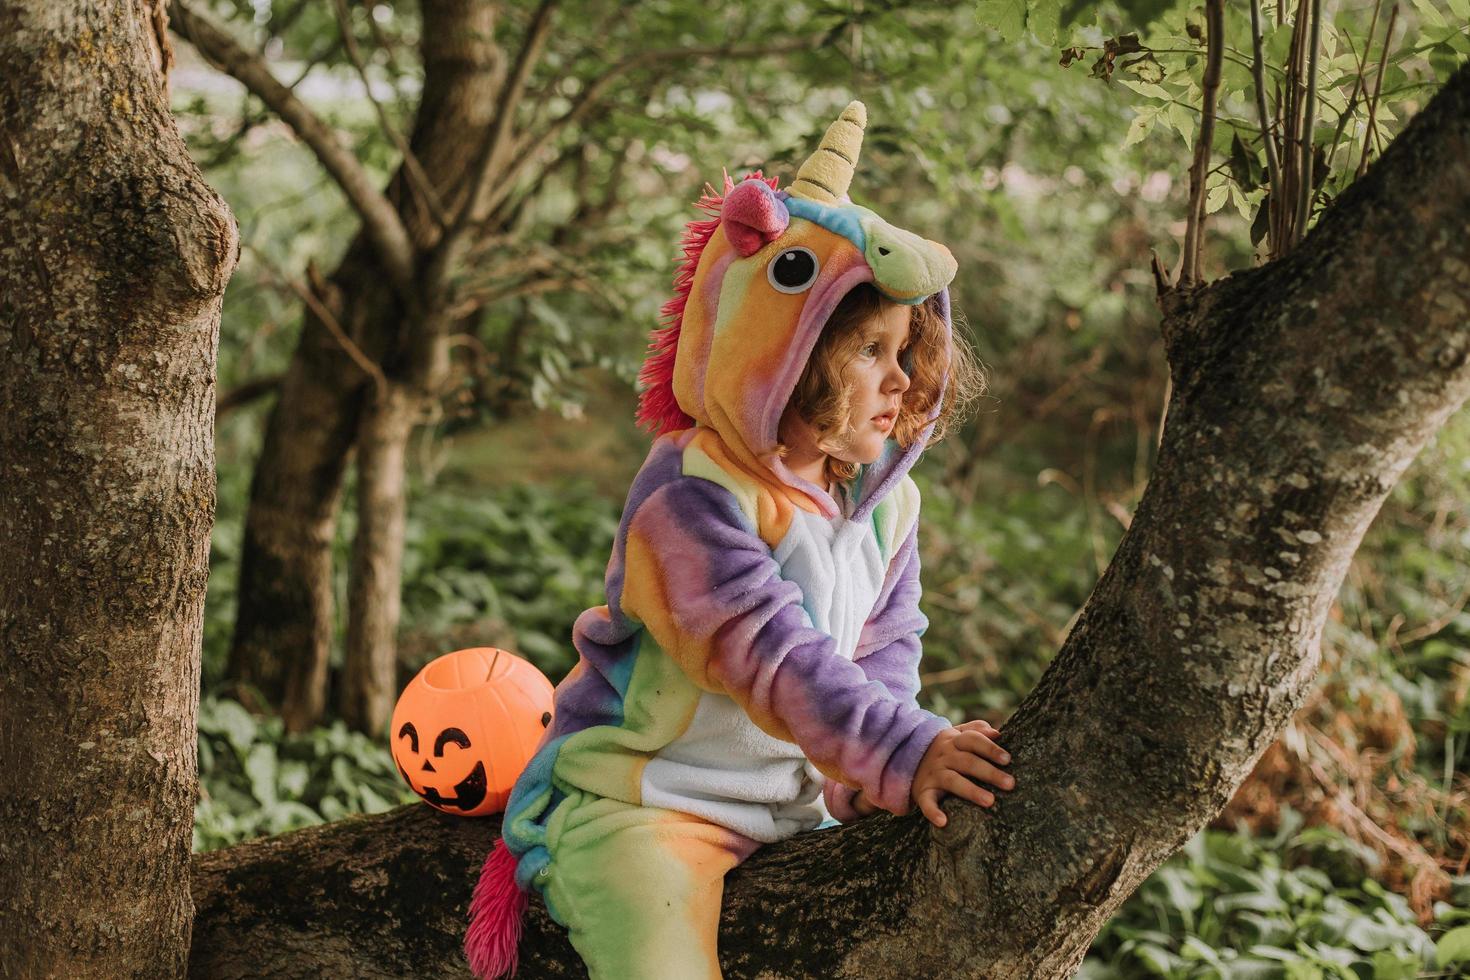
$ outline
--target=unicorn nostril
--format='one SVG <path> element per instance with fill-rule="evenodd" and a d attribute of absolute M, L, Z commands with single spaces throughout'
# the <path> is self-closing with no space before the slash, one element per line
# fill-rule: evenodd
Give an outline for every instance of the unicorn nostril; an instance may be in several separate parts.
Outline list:
<path fill-rule="evenodd" d="M 890 254 L 890 249 L 881 246 L 877 249 L 879 256 L 885 257 Z"/>

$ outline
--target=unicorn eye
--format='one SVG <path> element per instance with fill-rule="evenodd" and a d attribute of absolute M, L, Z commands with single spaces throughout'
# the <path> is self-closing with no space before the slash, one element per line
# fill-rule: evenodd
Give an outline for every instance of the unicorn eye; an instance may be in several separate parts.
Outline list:
<path fill-rule="evenodd" d="M 782 251 L 767 267 L 769 283 L 780 293 L 794 294 L 806 291 L 815 281 L 819 271 L 819 263 L 814 253 L 805 247 L 794 247 Z"/>

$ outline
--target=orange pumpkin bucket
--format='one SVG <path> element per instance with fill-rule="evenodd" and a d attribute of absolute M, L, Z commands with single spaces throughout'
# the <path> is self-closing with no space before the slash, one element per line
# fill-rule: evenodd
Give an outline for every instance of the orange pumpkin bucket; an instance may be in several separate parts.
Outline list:
<path fill-rule="evenodd" d="M 504 810 L 513 784 L 533 754 L 552 716 L 553 686 L 539 670 L 523 658 L 497 648 L 471 648 L 448 653 L 430 662 L 409 682 L 397 701 L 390 724 L 391 752 L 403 778 L 422 799 L 443 812 L 465 816 L 483 816 Z"/>

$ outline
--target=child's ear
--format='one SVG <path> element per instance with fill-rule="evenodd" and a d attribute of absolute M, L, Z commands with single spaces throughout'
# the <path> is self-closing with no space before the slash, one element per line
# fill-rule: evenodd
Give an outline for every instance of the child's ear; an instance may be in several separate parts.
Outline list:
<path fill-rule="evenodd" d="M 747 257 L 781 235 L 789 224 L 789 214 L 785 205 L 762 179 L 743 181 L 725 197 L 721 212 L 721 223 L 729 240 L 742 257 Z"/>

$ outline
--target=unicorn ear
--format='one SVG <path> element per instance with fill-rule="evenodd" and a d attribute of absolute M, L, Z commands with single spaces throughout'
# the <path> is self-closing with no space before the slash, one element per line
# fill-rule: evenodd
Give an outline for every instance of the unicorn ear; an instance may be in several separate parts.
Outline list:
<path fill-rule="evenodd" d="M 789 214 L 785 205 L 763 179 L 747 179 L 738 185 L 725 197 L 721 212 L 721 224 L 727 236 L 743 258 L 747 257 L 781 235 L 789 225 Z"/>

